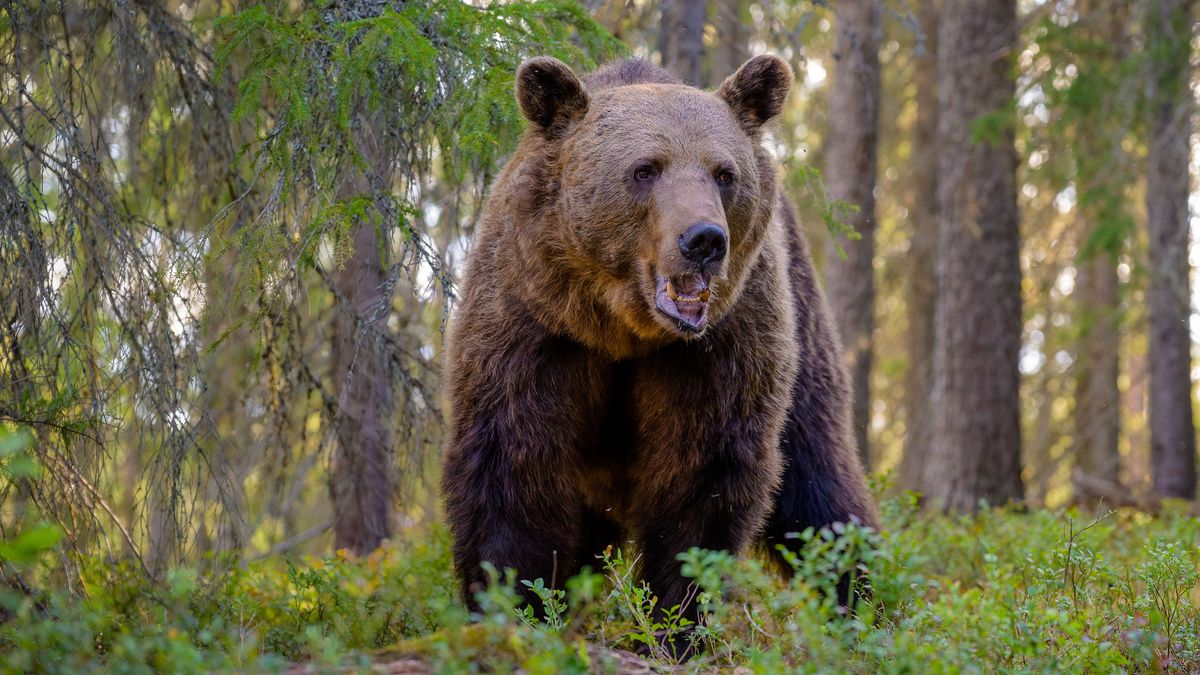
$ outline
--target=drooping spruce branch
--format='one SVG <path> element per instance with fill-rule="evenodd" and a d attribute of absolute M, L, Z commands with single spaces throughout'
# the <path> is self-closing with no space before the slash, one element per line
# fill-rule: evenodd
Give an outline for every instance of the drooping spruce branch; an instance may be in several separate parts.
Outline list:
<path fill-rule="evenodd" d="M 511 92 L 512 73 L 523 56 L 549 52 L 584 67 L 618 48 L 578 5 L 560 0 L 480 6 L 462 1 L 317 3 L 297 11 L 273 3 L 247 4 L 238 14 L 218 18 L 219 2 L 59 2 L 0 4 L 0 70 L 11 75 L 0 87 L 0 422 L 34 429 L 33 454 L 43 470 L 37 479 L 0 485 L 4 505 L 32 504 L 43 519 L 59 524 L 74 550 L 140 558 L 153 573 L 205 551 L 263 550 L 304 530 L 310 517 L 327 518 L 320 480 L 339 418 L 339 375 L 334 366 L 331 327 L 340 316 L 359 341 L 382 354 L 383 374 L 397 389 L 395 412 L 380 421 L 393 432 L 396 466 L 420 466 L 438 445 L 436 356 L 448 298 L 483 187 L 520 130 Z M 377 303 L 359 306 L 336 281 L 352 262 L 354 231 L 366 222 L 375 230 L 385 277 Z"/>

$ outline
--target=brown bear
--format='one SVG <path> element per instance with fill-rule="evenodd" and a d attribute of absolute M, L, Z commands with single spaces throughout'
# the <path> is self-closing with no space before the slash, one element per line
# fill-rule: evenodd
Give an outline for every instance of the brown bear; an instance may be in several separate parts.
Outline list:
<path fill-rule="evenodd" d="M 791 202 L 779 195 L 775 162 L 762 144 L 764 125 L 779 114 L 794 77 L 788 65 L 776 56 L 753 57 L 713 93 L 692 88 L 656 66 L 637 60 L 611 64 L 582 79 L 552 57 L 528 60 L 517 71 L 515 94 L 530 127 L 490 191 L 467 268 L 448 344 L 449 426 L 442 481 L 455 563 L 468 604 L 486 579 L 481 564 L 516 569 L 519 577 L 559 585 L 609 546 L 636 541 L 644 574 L 664 609 L 684 603 L 688 587 L 676 556 L 692 547 L 742 552 L 756 540 L 790 545 L 784 534 L 841 522 L 877 523 L 849 426 L 850 395 L 838 345 Z"/>

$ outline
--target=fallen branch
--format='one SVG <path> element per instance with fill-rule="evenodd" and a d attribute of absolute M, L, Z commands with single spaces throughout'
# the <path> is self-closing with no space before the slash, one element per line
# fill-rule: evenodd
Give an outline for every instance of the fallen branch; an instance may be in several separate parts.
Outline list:
<path fill-rule="evenodd" d="M 1115 508 L 1131 508 L 1156 516 L 1164 512 L 1164 498 L 1151 492 L 1140 496 L 1131 489 L 1118 483 L 1087 475 L 1077 469 L 1072 475 L 1072 481 L 1075 488 L 1075 495 L 1072 500 L 1072 504 L 1093 506 L 1100 504 Z M 1192 516 L 1200 516 L 1200 509 L 1194 502 L 1183 512 Z"/>
<path fill-rule="evenodd" d="M 296 546 L 302 543 L 322 534 L 333 527 L 332 521 L 328 521 L 323 524 L 314 527 L 299 533 L 274 545 L 267 551 L 258 555 L 248 558 L 246 562 L 253 562 L 284 553 Z"/>

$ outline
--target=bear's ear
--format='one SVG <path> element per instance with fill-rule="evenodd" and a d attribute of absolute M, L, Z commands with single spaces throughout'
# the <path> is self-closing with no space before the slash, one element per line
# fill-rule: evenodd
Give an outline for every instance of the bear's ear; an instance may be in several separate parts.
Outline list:
<path fill-rule="evenodd" d="M 518 70 L 516 77 L 516 93 L 519 105 L 524 116 L 549 137 L 557 136 L 571 122 L 583 116 L 588 107 L 589 100 L 581 82 L 569 67 L 556 59 L 549 57 L 537 57 L 525 61 Z"/>
<path fill-rule="evenodd" d="M 744 129 L 751 134 L 756 133 L 762 125 L 779 115 L 793 82 L 793 71 L 783 59 L 772 55 L 764 55 L 752 58 L 740 67 L 738 71 L 723 82 L 717 93 L 732 109 Z"/>

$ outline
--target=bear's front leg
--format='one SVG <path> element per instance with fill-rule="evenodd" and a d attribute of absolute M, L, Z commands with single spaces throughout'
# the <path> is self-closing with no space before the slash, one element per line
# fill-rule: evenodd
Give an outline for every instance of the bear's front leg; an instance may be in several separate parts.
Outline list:
<path fill-rule="evenodd" d="M 789 323 L 757 325 L 753 334 L 733 316 L 699 341 L 678 344 L 664 349 L 639 364 L 634 390 L 637 404 L 637 441 L 641 460 L 632 508 L 638 517 L 636 532 L 642 551 L 644 576 L 657 596 L 661 612 L 680 605 L 683 615 L 692 620 L 699 618 L 693 591 L 681 573 L 679 554 L 693 547 L 741 553 L 760 531 L 779 481 L 781 468 L 779 441 L 795 364 L 780 333 Z M 761 349 L 748 349 L 738 335 L 757 334 Z"/>
<path fill-rule="evenodd" d="M 564 338 L 549 335 L 533 321 L 514 321 L 497 330 L 463 332 L 451 348 L 451 388 L 450 437 L 444 457 L 442 482 L 447 519 L 452 534 L 454 559 L 465 601 L 473 611 L 478 609 L 474 595 L 486 586 L 485 561 L 500 570 L 515 568 L 519 579 L 543 579 L 547 585 L 560 586 L 575 570 L 583 502 L 577 487 L 580 446 L 595 435 L 596 407 L 603 394 L 603 366 L 584 348 Z M 470 330 L 473 317 L 464 315 L 460 331 Z M 531 605 L 540 612 L 542 604 L 526 590 Z"/>

